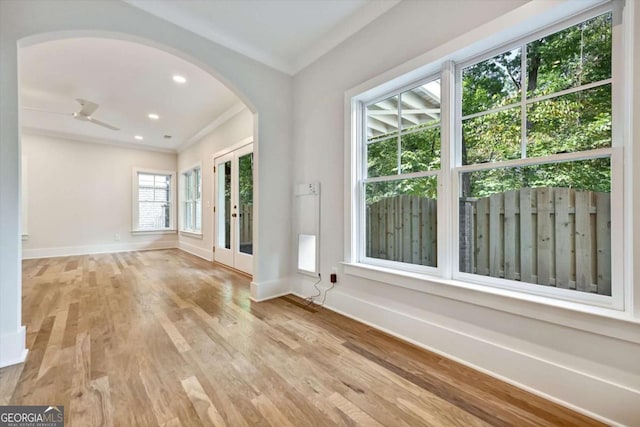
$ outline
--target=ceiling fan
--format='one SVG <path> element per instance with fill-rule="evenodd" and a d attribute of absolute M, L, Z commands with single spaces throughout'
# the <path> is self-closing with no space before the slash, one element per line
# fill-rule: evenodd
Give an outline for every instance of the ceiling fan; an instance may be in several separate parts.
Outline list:
<path fill-rule="evenodd" d="M 75 99 L 81 105 L 81 109 L 77 112 L 70 113 L 62 112 L 55 112 L 37 108 L 27 107 L 22 107 L 27 110 L 36 111 L 53 114 L 69 115 L 78 120 L 83 121 L 89 122 L 97 125 L 105 127 L 112 130 L 118 131 L 119 128 L 99 120 L 95 119 L 92 115 L 97 109 L 99 105 L 90 101 L 83 99 Z"/>

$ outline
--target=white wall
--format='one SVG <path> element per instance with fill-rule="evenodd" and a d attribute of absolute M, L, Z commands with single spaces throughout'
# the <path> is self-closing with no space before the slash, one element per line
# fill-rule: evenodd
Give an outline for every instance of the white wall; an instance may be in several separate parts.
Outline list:
<path fill-rule="evenodd" d="M 600 418 L 631 425 L 640 425 L 640 324 L 568 312 L 537 305 L 521 315 L 482 306 L 480 299 L 473 304 L 340 273 L 337 286 L 327 296 L 328 307 L 371 324 L 511 382 Z M 324 279 L 344 260 L 345 183 L 344 176 L 345 148 L 345 92 L 381 74 L 396 77 L 392 69 L 408 61 L 415 67 L 421 66 L 414 59 L 473 29 L 522 5 L 522 1 L 447 1 L 403 2 L 294 77 L 294 181 L 298 183 L 320 181 L 322 186 L 321 272 Z M 304 296 L 313 294 L 312 280 L 294 274 L 291 281 L 294 292 Z M 596 326 L 616 336 L 624 331 L 625 339 L 614 338 L 607 333 L 587 332 Z M 639 30 L 636 24 L 636 65 L 640 56 Z M 635 105 L 638 106 L 640 81 L 636 79 Z M 513 300 L 505 299 L 499 303 L 518 307 Z M 635 265 L 640 266 L 640 251 L 636 249 Z M 561 324 L 569 318 L 573 322 L 571 327 Z M 635 215 L 635 226 L 640 222 L 640 215 Z M 640 113 L 636 111 L 636 123 L 640 123 Z M 546 2 L 549 7 L 563 2 Z M 640 156 L 636 150 L 635 161 L 640 163 Z M 639 200 L 636 186 L 633 200 Z M 639 14 L 636 6 L 636 22 L 640 22 Z M 635 169 L 636 183 L 640 173 Z M 636 283 L 636 295 L 640 294 Z"/>
<path fill-rule="evenodd" d="M 20 137 L 18 113 L 18 45 L 68 36 L 96 36 L 120 38 L 145 44 L 167 51 L 194 63 L 219 79 L 235 92 L 257 117 L 256 125 L 257 193 L 254 222 L 256 233 L 254 245 L 259 260 L 254 269 L 255 291 L 264 283 L 278 281 L 290 272 L 290 212 L 281 208 L 289 205 L 291 200 L 291 122 L 292 90 L 291 77 L 124 3 L 107 0 L 83 1 L 77 0 L 61 1 L 3 0 L 0 4 L 0 119 L 0 340 L 0 367 L 19 361 L 25 357 L 25 331 L 21 324 L 21 283 L 20 196 Z M 261 228 L 261 223 L 269 224 Z"/>
<path fill-rule="evenodd" d="M 202 219 L 202 238 L 182 234 L 179 238 L 182 249 L 209 260 L 214 259 L 212 250 L 213 244 L 214 224 L 213 207 L 214 203 L 213 184 L 213 156 L 228 147 L 253 136 L 253 117 L 250 111 L 244 109 L 212 131 L 207 135 L 178 154 L 178 173 L 184 171 L 200 162 L 202 166 L 202 202 L 203 206 Z"/>
<path fill-rule="evenodd" d="M 23 257 L 32 258 L 125 250 L 136 250 L 177 246 L 177 234 L 147 235 L 132 235 L 132 171 L 134 167 L 151 169 L 177 171 L 177 154 L 137 150 L 108 145 L 68 140 L 46 136 L 22 133 L 22 152 L 28 159 L 29 167 L 27 172 L 28 188 L 27 211 L 29 227 L 27 240 L 23 241 Z"/>

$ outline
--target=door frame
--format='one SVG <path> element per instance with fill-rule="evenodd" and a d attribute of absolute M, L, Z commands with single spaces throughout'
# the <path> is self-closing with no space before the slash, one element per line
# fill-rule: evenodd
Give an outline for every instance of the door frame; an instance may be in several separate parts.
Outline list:
<path fill-rule="evenodd" d="M 213 253 L 213 260 L 235 269 L 239 270 L 252 275 L 254 269 L 256 252 L 255 249 L 256 235 L 253 236 L 254 248 L 253 254 L 251 255 L 249 260 L 241 261 L 242 265 L 244 269 L 238 267 L 236 262 L 233 262 L 233 250 L 231 250 L 232 262 L 229 264 L 222 262 L 215 256 L 219 250 L 217 237 L 218 231 L 218 216 L 217 209 L 218 201 L 217 197 L 218 193 L 218 171 L 212 173 L 213 177 L 212 196 L 213 204 L 212 208 L 213 214 L 213 227 L 212 231 Z M 254 201 L 253 230 L 256 230 L 255 224 L 256 214 L 256 188 L 257 164 L 258 160 L 256 154 L 256 147 L 254 143 L 254 137 L 248 137 L 237 142 L 213 154 L 212 159 L 213 163 L 213 167 L 216 167 L 216 159 L 233 153 L 248 146 L 252 146 L 253 158 L 253 172 L 254 192 L 253 197 Z M 235 190 L 232 182 L 232 191 L 236 191 Z M 239 233 L 236 226 L 236 234 Z"/>

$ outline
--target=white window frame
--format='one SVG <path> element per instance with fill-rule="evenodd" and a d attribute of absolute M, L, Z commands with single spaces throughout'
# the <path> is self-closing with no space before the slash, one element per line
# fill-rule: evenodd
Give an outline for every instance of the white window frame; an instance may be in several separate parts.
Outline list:
<path fill-rule="evenodd" d="M 434 275 L 443 275 L 443 270 L 440 264 L 440 241 L 444 236 L 437 230 L 438 251 L 436 267 L 414 264 L 410 264 L 366 256 L 366 234 L 361 230 L 366 222 L 365 193 L 364 188 L 366 184 L 380 182 L 391 182 L 404 179 L 423 178 L 437 178 L 438 196 L 437 202 L 439 211 L 441 207 L 442 170 L 443 171 L 441 156 L 441 167 L 437 169 L 410 173 L 404 173 L 388 176 L 367 177 L 367 165 L 365 161 L 361 161 L 359 174 L 361 178 L 358 187 L 358 212 L 360 228 L 358 235 L 358 261 L 365 264 L 374 265 L 387 268 L 396 269 Z M 442 85 L 442 74 L 438 72 L 429 75 L 424 78 L 362 103 L 361 108 L 361 130 L 360 157 L 364 160 L 367 155 L 367 148 L 369 144 L 366 138 L 366 111 L 369 106 L 391 97 L 398 96 L 399 100 L 399 117 L 403 117 L 399 98 L 402 93 L 436 80 L 440 80 Z M 442 147 L 442 134 L 445 126 L 443 114 L 441 114 L 441 119 L 437 124 L 429 125 L 428 129 L 440 127 Z M 405 134 L 399 126 L 397 136 L 392 138 L 398 138 L 398 162 L 400 162 L 400 151 L 401 137 Z M 441 107 L 444 102 L 442 98 L 448 95 L 441 93 Z M 378 143 L 383 141 L 375 141 L 370 144 Z"/>
<path fill-rule="evenodd" d="M 623 206 L 630 194 L 630 166 L 623 161 L 623 147 L 629 141 L 622 136 L 630 134 L 630 117 L 623 107 L 629 105 L 630 79 L 624 79 L 631 69 L 622 53 L 629 50 L 630 24 L 633 20 L 626 7 L 623 25 L 616 25 L 620 20 L 621 2 L 590 1 L 579 5 L 575 3 L 551 10 L 540 4 L 523 6 L 540 15 L 528 20 L 520 14 L 517 18 L 523 21 L 518 29 L 516 20 L 510 24 L 488 24 L 475 31 L 484 37 L 479 41 L 474 31 L 391 71 L 345 93 L 345 104 L 350 111 L 345 129 L 346 149 L 345 201 L 348 208 L 345 213 L 345 273 L 403 287 L 512 311 L 518 305 L 497 300 L 495 296 L 509 298 L 616 318 L 628 319 L 631 294 L 629 280 L 629 239 L 624 232 L 625 224 L 630 224 L 631 213 L 624 213 L 624 209 L 612 209 L 612 297 L 531 284 L 531 289 L 523 289 L 523 283 L 478 275 L 458 272 L 458 241 L 448 236 L 457 236 L 457 202 L 458 196 L 456 154 L 459 150 L 448 152 L 451 142 L 459 131 L 456 103 L 445 104 L 445 91 L 453 99 L 460 94 L 455 85 L 456 71 L 469 64 L 479 62 L 513 46 L 518 46 L 609 11 L 614 13 L 612 60 L 612 111 L 613 115 L 612 146 L 598 154 L 611 157 L 612 171 L 612 205 Z M 442 145 L 441 162 L 443 173 L 452 174 L 439 185 L 439 194 L 450 194 L 451 198 L 445 202 L 438 199 L 438 274 L 421 271 L 411 265 L 370 262 L 362 257 L 364 249 L 361 228 L 363 224 L 361 184 L 364 158 L 361 146 L 366 139 L 364 117 L 366 105 L 372 100 L 386 98 L 402 88 L 416 86 L 421 77 L 441 71 L 442 75 Z M 563 160 L 580 159 L 585 153 L 570 153 L 560 156 Z M 498 36 L 486 27 L 501 26 Z M 525 159 L 523 163 L 537 160 Z M 425 65 L 419 65 L 420 58 Z"/>
<path fill-rule="evenodd" d="M 203 211 L 202 202 L 202 163 L 199 162 L 180 172 L 180 187 L 179 198 L 180 210 L 179 219 L 180 227 L 179 229 L 181 234 L 192 235 L 196 237 L 202 237 L 202 215 Z M 199 187 L 200 191 L 199 198 L 187 199 L 187 194 L 189 193 L 194 194 L 195 188 L 189 192 L 186 187 L 188 184 L 187 180 L 189 174 L 194 174 L 196 170 L 199 171 L 198 178 L 199 182 L 194 182 L 196 188 Z M 186 217 L 186 208 L 185 203 L 190 202 L 192 203 L 192 216 L 194 227 L 190 228 L 186 227 L 185 223 Z M 195 228 L 195 220 L 197 212 L 196 206 L 198 201 L 201 203 L 199 208 L 201 221 L 200 228 Z"/>
<path fill-rule="evenodd" d="M 176 171 L 160 170 L 137 167 L 134 167 L 132 174 L 132 234 L 136 235 L 153 234 L 172 234 L 176 232 Z M 162 175 L 171 177 L 170 188 L 170 227 L 150 230 L 138 228 L 139 218 L 139 195 L 138 176 L 139 174 Z"/>

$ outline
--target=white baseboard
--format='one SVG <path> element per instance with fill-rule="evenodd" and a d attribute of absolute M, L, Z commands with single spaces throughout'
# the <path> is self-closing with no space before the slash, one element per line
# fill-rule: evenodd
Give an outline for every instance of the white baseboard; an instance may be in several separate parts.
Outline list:
<path fill-rule="evenodd" d="M 178 247 L 178 240 L 164 240 L 162 241 L 132 242 L 126 242 L 114 244 L 108 244 L 68 247 L 45 248 L 27 249 L 23 248 L 22 255 L 22 259 L 32 259 L 95 254 L 108 253 L 149 250 L 166 249 L 173 249 Z"/>
<path fill-rule="evenodd" d="M 398 338 L 453 360 L 506 382 L 610 425 L 640 425 L 640 390 L 632 389 L 628 387 L 537 357 L 422 319 L 407 315 L 336 290 L 330 292 L 325 303 L 326 308 L 390 334 Z M 307 297 L 296 292 L 291 293 L 302 298 Z"/>
<path fill-rule="evenodd" d="M 259 302 L 264 301 L 286 295 L 291 293 L 291 283 L 290 278 L 286 277 L 264 282 L 251 282 L 251 294 L 250 298 L 252 301 Z"/>
<path fill-rule="evenodd" d="M 181 250 L 201 258 L 208 261 L 213 261 L 213 252 L 210 248 L 209 250 L 190 244 L 180 240 L 178 243 L 178 248 Z"/>
<path fill-rule="evenodd" d="M 0 334 L 0 368 L 21 363 L 25 361 L 28 351 L 26 348 L 26 328 L 22 325 L 18 330 L 13 333 Z"/>

